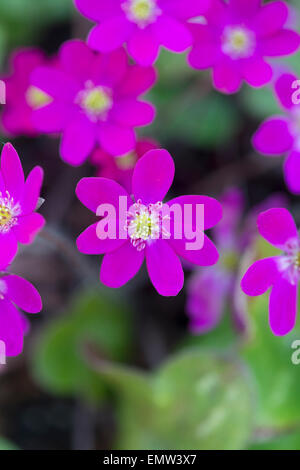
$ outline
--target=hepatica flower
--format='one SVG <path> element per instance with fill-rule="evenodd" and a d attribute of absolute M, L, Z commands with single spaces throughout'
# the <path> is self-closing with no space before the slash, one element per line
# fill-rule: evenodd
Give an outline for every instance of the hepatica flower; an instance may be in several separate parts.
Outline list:
<path fill-rule="evenodd" d="M 113 179 L 120 184 L 131 194 L 131 182 L 134 168 L 138 160 L 147 152 L 156 148 L 159 148 L 159 144 L 153 140 L 147 139 L 139 139 L 136 144 L 135 149 L 126 154 L 115 157 L 100 149 L 96 149 L 91 156 L 91 163 L 97 167 L 97 172 L 96 176 Z"/>
<path fill-rule="evenodd" d="M 5 345 L 5 352 L 7 356 L 17 356 L 22 352 L 23 346 L 23 339 L 28 329 L 28 321 L 20 311 L 21 310 L 32 314 L 40 312 L 42 308 L 42 303 L 40 295 L 34 286 L 26 280 L 20 277 L 4 271 L 5 268 L 0 268 L 2 272 L 0 276 L 0 341 L 3 341 Z"/>
<path fill-rule="evenodd" d="M 256 150 L 266 155 L 279 156 L 283 154 L 288 154 L 284 165 L 284 172 L 286 183 L 290 191 L 296 194 L 300 194 L 300 106 L 298 97 L 299 93 L 297 83 L 297 77 L 290 73 L 285 73 L 275 82 L 275 92 L 281 106 L 285 114 L 271 117 L 263 122 L 253 137 L 253 144 Z"/>
<path fill-rule="evenodd" d="M 60 151 L 63 160 L 72 165 L 81 165 L 94 149 L 99 145 L 105 151 L 113 155 L 122 155 L 134 149 L 136 142 L 134 128 L 152 123 L 155 113 L 153 106 L 139 99 L 140 95 L 146 92 L 154 83 L 157 78 L 153 67 L 143 68 L 139 66 L 129 65 L 125 50 L 119 49 L 109 54 L 102 54 L 94 53 L 84 42 L 77 40 L 71 40 L 62 46 L 59 56 L 59 68 L 49 67 L 41 67 L 36 69 L 31 76 L 31 84 L 51 96 L 51 103 L 34 111 L 33 116 L 34 122 L 39 131 L 48 133 L 58 132 L 63 134 Z"/>
<path fill-rule="evenodd" d="M 156 60 L 161 46 L 178 53 L 183 52 L 192 45 L 192 36 L 188 28 L 188 20 L 203 15 L 211 0 L 108 0 L 75 0 L 75 4 L 81 13 L 98 24 L 91 32 L 88 39 L 88 43 L 93 49 L 103 52 L 110 52 L 127 42 L 128 53 L 141 65 L 148 66 L 153 64 Z"/>
<path fill-rule="evenodd" d="M 269 319 L 271 328 L 274 334 L 280 336 L 286 335 L 293 329 L 296 320 L 298 283 L 300 279 L 300 240 L 296 225 L 290 213 L 285 209 L 274 208 L 262 213 L 258 216 L 258 228 L 262 237 L 282 252 L 280 255 L 273 257 L 257 261 L 250 267 L 242 280 L 241 286 L 243 291 L 250 296 L 256 296 L 261 295 L 271 288 L 269 307 Z"/>
<path fill-rule="evenodd" d="M 34 109 L 37 109 L 51 102 L 51 97 L 38 88 L 30 84 L 30 77 L 33 70 L 38 66 L 45 65 L 47 61 L 42 51 L 35 49 L 22 49 L 14 53 L 11 60 L 11 75 L 2 78 L 6 86 L 6 103 L 3 108 L 2 117 L 2 126 L 7 133 L 14 136 L 24 135 L 33 136 L 38 133 L 32 121 L 32 113 Z"/>
<path fill-rule="evenodd" d="M 134 200 L 132 200 L 125 189 L 114 181 L 103 178 L 84 178 L 78 184 L 76 192 L 80 201 L 92 211 L 99 214 L 99 205 L 112 205 L 115 209 L 105 222 L 117 227 L 113 237 L 99 237 L 99 222 L 87 228 L 77 239 L 78 250 L 86 254 L 105 254 L 102 263 L 100 277 L 102 283 L 112 288 L 121 287 L 136 275 L 145 259 L 150 280 L 160 295 L 167 296 L 176 296 L 183 287 L 184 277 L 180 257 L 192 263 L 205 266 L 215 264 L 218 259 L 218 253 L 214 245 L 202 231 L 217 224 L 221 218 L 221 205 L 214 199 L 203 196 L 184 196 L 173 199 L 167 203 L 168 209 L 174 205 L 185 215 L 184 209 L 187 204 L 191 210 L 184 221 L 181 217 L 179 222 L 191 230 L 182 230 L 182 235 L 178 237 L 174 214 L 169 213 L 171 220 L 167 221 L 161 210 L 164 199 L 172 183 L 174 175 L 174 161 L 166 150 L 153 150 L 146 153 L 136 164 L 132 179 L 132 189 Z M 191 239 L 187 233 L 202 241 L 200 249 L 190 249 Z M 198 205 L 204 208 L 204 223 L 199 225 L 196 212 Z M 124 212 L 121 216 L 120 197 L 124 206 Z M 167 226 L 170 233 L 165 232 Z"/>
<path fill-rule="evenodd" d="M 272 68 L 266 59 L 292 54 L 300 47 L 300 34 L 286 28 L 289 12 L 287 5 L 281 1 L 275 1 L 262 5 L 261 0 L 231 0 L 227 3 L 222 0 L 212 0 L 210 8 L 206 14 L 206 24 L 193 24 L 189 27 L 193 33 L 195 42 L 188 59 L 191 66 L 197 69 L 213 68 L 213 85 L 219 90 L 225 93 L 236 93 L 240 88 L 243 80 L 253 87 L 261 87 L 270 81 L 273 73 Z"/>
<path fill-rule="evenodd" d="M 2 267 L 10 264 L 17 252 L 18 247 L 18 243 L 27 244 L 32 243 L 37 233 L 43 228 L 45 221 L 41 215 L 35 212 L 38 203 L 43 177 L 43 170 L 39 167 L 35 167 L 30 173 L 26 181 L 24 179 L 24 174 L 20 160 L 16 151 L 11 144 L 5 144 L 1 155 L 0 170 L 0 264 Z"/>

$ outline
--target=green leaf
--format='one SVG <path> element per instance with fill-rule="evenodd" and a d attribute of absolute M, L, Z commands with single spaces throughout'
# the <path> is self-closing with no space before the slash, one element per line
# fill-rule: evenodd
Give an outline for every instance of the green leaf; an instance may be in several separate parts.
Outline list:
<path fill-rule="evenodd" d="M 33 359 L 34 374 L 37 381 L 47 389 L 56 393 L 67 394 L 80 394 L 92 399 L 98 399 L 102 397 L 105 391 L 103 384 L 87 364 L 85 356 L 85 349 L 87 345 L 91 344 L 99 350 L 104 357 L 113 360 L 126 360 L 130 352 L 130 318 L 128 313 L 118 304 L 106 299 L 95 292 L 80 294 L 69 314 L 65 315 L 60 319 L 47 326 L 38 343 Z"/>
<path fill-rule="evenodd" d="M 0 437 L 0 450 L 18 450 L 18 447 L 16 446 L 10 441 L 2 437 Z"/>

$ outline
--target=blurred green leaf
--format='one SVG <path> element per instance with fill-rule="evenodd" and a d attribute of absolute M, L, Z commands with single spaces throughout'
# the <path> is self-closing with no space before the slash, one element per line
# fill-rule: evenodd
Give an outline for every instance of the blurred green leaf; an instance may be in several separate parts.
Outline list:
<path fill-rule="evenodd" d="M 17 446 L 16 446 L 10 441 L 4 438 L 0 437 L 0 450 L 18 450 Z"/>
<path fill-rule="evenodd" d="M 117 396 L 119 407 L 119 436 L 117 448 L 124 449 L 237 449 L 245 447 L 250 436 L 252 424 L 251 395 L 247 380 L 240 365 L 212 353 L 190 350 L 179 354 L 166 363 L 157 371 L 147 376 L 136 371 L 99 362 L 97 368 L 101 379 L 106 379 L 113 388 Z"/>
<path fill-rule="evenodd" d="M 277 436 L 270 439 L 261 439 L 254 443 L 250 446 L 250 450 L 300 450 L 300 432 L 299 430 L 296 432 L 292 432 Z"/>
<path fill-rule="evenodd" d="M 89 398 L 99 398 L 103 396 L 105 389 L 102 383 L 91 369 L 87 365 L 84 354 L 84 347 L 89 344 L 98 348 L 105 359 L 122 361 L 127 359 L 130 353 L 130 316 L 120 305 L 104 298 L 95 292 L 83 294 L 76 300 L 70 312 L 46 327 L 38 343 L 33 359 L 34 373 L 36 380 L 47 389 L 56 393 L 69 394 L 81 394 Z"/>

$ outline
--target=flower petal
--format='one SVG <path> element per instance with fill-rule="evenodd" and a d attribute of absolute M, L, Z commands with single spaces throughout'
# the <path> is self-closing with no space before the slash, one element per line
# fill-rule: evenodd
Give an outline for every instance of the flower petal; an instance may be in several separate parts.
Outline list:
<path fill-rule="evenodd" d="M 6 233 L 0 233 L 0 244 L 1 248 L 0 253 L 0 269 L 2 270 L 6 269 L 8 265 L 12 262 L 17 253 L 18 249 L 18 245 L 16 237 L 13 232 L 12 229 L 10 232 Z"/>
<path fill-rule="evenodd" d="M 122 239 L 118 238 L 118 228 L 116 218 L 111 221 L 115 224 L 116 230 L 117 238 L 113 239 L 109 239 L 101 240 L 97 235 L 97 228 L 98 222 L 88 227 L 77 239 L 77 247 L 80 252 L 88 255 L 93 254 L 104 254 L 108 252 L 115 251 L 127 241 L 126 238 Z M 125 229 L 122 230 L 124 238 L 126 234 Z"/>
<path fill-rule="evenodd" d="M 204 228 L 205 230 L 209 229 L 213 227 L 221 220 L 222 216 L 222 207 L 220 203 L 215 199 L 210 197 L 205 196 L 191 195 L 186 196 L 182 196 L 174 198 L 166 203 L 170 206 L 177 204 L 181 206 L 183 215 L 184 211 L 184 205 L 192 205 L 194 208 L 197 205 L 204 205 Z M 196 229 L 195 225 L 192 229 Z"/>
<path fill-rule="evenodd" d="M 292 97 L 294 92 L 295 92 L 295 88 L 292 86 L 295 81 L 297 81 L 297 77 L 295 75 L 288 73 L 284 73 L 286 74 L 281 75 L 275 84 L 275 91 L 280 102 L 282 106 L 286 109 L 290 109 L 295 106 L 294 105 Z"/>
<path fill-rule="evenodd" d="M 253 17 L 259 10 L 261 2 L 261 0 L 229 0 L 229 9 L 232 16 L 236 19 L 244 19 L 249 20 L 249 18 Z"/>
<path fill-rule="evenodd" d="M 184 237 L 181 239 L 176 239 L 172 238 L 168 241 L 176 253 L 183 258 L 193 264 L 200 266 L 210 266 L 214 265 L 218 262 L 219 256 L 217 249 L 212 241 L 204 234 L 204 244 L 201 250 L 193 250 L 187 249 L 186 244 L 192 242 Z"/>
<path fill-rule="evenodd" d="M 103 21 L 108 18 L 109 18 L 118 14 L 122 11 L 121 9 L 121 5 L 119 0 L 110 0 L 107 2 L 99 2 L 99 0 L 74 0 L 75 5 L 81 14 L 94 21 Z"/>
<path fill-rule="evenodd" d="M 294 141 L 294 139 L 289 129 L 289 121 L 282 117 L 275 117 L 268 119 L 262 123 L 260 127 L 253 137 L 253 145 L 255 149 L 261 153 L 268 155 L 280 155 L 292 148 Z"/>
<path fill-rule="evenodd" d="M 58 68 L 42 66 L 37 68 L 32 72 L 31 79 L 31 85 L 32 85 L 40 89 L 52 97 L 60 99 L 63 102 L 72 102 L 80 90 L 80 82 L 75 80 L 75 77 L 73 78 Z"/>
<path fill-rule="evenodd" d="M 41 231 L 45 224 L 45 219 L 41 214 L 37 213 L 33 213 L 28 215 L 22 216 L 18 218 L 18 223 L 14 228 L 13 226 L 13 231 L 19 243 L 26 244 L 32 244 L 37 234 Z"/>
<path fill-rule="evenodd" d="M 75 77 L 82 83 L 83 83 L 90 78 L 91 70 L 92 65 L 95 59 L 95 55 L 91 49 L 87 45 L 84 41 L 75 39 L 76 40 L 70 40 L 65 42 L 60 49 L 59 54 L 60 63 L 65 72 L 71 76 Z"/>
<path fill-rule="evenodd" d="M 88 42 L 89 46 L 93 49 L 101 52 L 106 53 L 110 52 L 118 48 L 124 44 L 127 40 L 134 29 L 134 24 L 128 21 L 125 15 L 120 15 L 106 20 L 99 25 L 95 26 L 91 31 L 88 38 Z"/>
<path fill-rule="evenodd" d="M 55 101 L 50 103 L 47 105 L 37 109 L 32 112 L 32 122 L 36 130 L 43 133 L 59 133 L 63 131 L 68 122 L 73 116 L 77 111 L 76 107 L 65 103 Z"/>
<path fill-rule="evenodd" d="M 114 181 L 109 179 L 103 178 L 92 178 L 84 178 L 80 180 L 77 186 L 76 190 L 76 194 L 79 200 L 89 209 L 96 214 L 98 208 L 100 204 L 112 204 L 115 208 L 119 208 L 119 197 L 121 196 L 129 198 L 128 194 L 124 188 Z"/>
<path fill-rule="evenodd" d="M 261 6 L 254 20 L 253 25 L 255 29 L 257 35 L 262 36 L 269 36 L 273 34 L 282 29 L 286 22 L 288 18 L 289 11 L 288 7 L 285 2 L 281 1 L 272 1 L 271 3 Z"/>
<path fill-rule="evenodd" d="M 269 83 L 272 78 L 273 74 L 273 70 L 271 66 L 261 58 L 255 58 L 246 60 L 243 66 L 243 76 L 246 82 L 253 87 L 261 87 Z"/>
<path fill-rule="evenodd" d="M 2 175 L 5 185 L 5 189 L 9 192 L 10 196 L 14 198 L 16 203 L 22 195 L 24 190 L 24 175 L 22 165 L 19 156 L 13 145 L 9 143 L 4 145 L 1 155 L 1 171 Z"/>
<path fill-rule="evenodd" d="M 10 274 L 2 278 L 2 279 L 6 286 L 5 296 L 15 304 L 22 310 L 28 313 L 39 313 L 42 309 L 42 301 L 40 295 L 35 287 L 28 281 L 18 276 Z"/>
<path fill-rule="evenodd" d="M 29 174 L 26 180 L 24 190 L 23 197 L 21 202 L 22 210 L 22 214 L 27 215 L 35 211 L 37 206 L 40 195 L 43 179 L 44 173 L 42 167 L 36 166 Z"/>
<path fill-rule="evenodd" d="M 213 70 L 213 82 L 216 89 L 224 93 L 230 94 L 235 93 L 240 89 L 242 82 L 242 78 L 239 70 L 234 62 L 229 60 L 225 59 L 216 64 Z"/>
<path fill-rule="evenodd" d="M 261 39 L 261 52 L 263 56 L 270 56 L 268 57 L 289 55 L 295 52 L 299 49 L 300 43 L 300 35 L 294 31 L 281 29 L 282 30 L 274 35 Z"/>
<path fill-rule="evenodd" d="M 187 2 L 180 0 L 164 0 L 164 10 L 168 15 L 173 16 L 180 19 L 185 20 L 203 15 L 206 11 L 210 5 L 210 0 L 190 0 Z"/>
<path fill-rule="evenodd" d="M 129 53 L 137 63 L 141 65 L 146 67 L 151 65 L 157 60 L 159 53 L 159 43 L 158 41 L 149 30 L 149 28 L 137 30 L 134 34 L 129 40 L 127 45 Z"/>
<path fill-rule="evenodd" d="M 132 189 L 136 200 L 141 199 L 143 204 L 147 205 L 151 203 L 155 203 L 163 200 L 170 188 L 174 178 L 175 170 L 174 162 L 170 154 L 166 150 L 158 149 L 156 150 L 152 150 L 143 155 L 143 157 L 138 160 L 134 170 L 132 182 Z"/>
<path fill-rule="evenodd" d="M 300 152 L 296 151 L 292 151 L 289 155 L 286 160 L 284 166 L 284 170 L 285 180 L 288 187 L 291 192 L 298 195 L 300 194 Z"/>
<path fill-rule="evenodd" d="M 20 313 L 17 310 L 8 300 L 2 299 L 0 302 L 0 340 L 5 343 L 5 352 L 8 357 L 16 356 L 22 353 L 23 347 L 23 324 Z"/>
<path fill-rule="evenodd" d="M 183 52 L 192 45 L 193 39 L 191 34 L 187 27 L 182 23 L 174 18 L 173 18 L 164 14 L 159 16 L 156 21 L 153 25 L 153 32 L 155 37 L 159 43 L 165 47 L 165 48 L 178 53 Z"/>
<path fill-rule="evenodd" d="M 258 296 L 263 294 L 273 285 L 280 274 L 278 270 L 276 262 L 276 258 L 265 258 L 267 259 L 258 260 L 248 269 L 241 282 L 241 287 L 244 293 L 250 296 Z"/>
<path fill-rule="evenodd" d="M 150 124 L 154 120 L 155 116 L 155 109 L 153 105 L 149 103 L 145 102 L 138 101 L 134 99 L 124 99 L 116 103 L 111 113 L 111 118 L 121 125 L 129 127 L 140 126 L 144 126 Z"/>
<path fill-rule="evenodd" d="M 146 246 L 146 259 L 147 267 L 150 279 L 153 285 L 159 294 L 163 296 L 177 296 L 183 287 L 184 281 L 184 275 L 180 260 L 166 240 L 156 240 L 155 242 L 151 243 Z"/>
<path fill-rule="evenodd" d="M 297 238 L 298 234 L 296 225 L 292 216 L 288 210 L 284 208 L 273 208 L 259 214 L 257 223 L 259 232 L 268 242 L 277 247 L 280 248 L 284 247 L 285 243 L 292 239 Z"/>
<path fill-rule="evenodd" d="M 270 295 L 269 314 L 269 320 L 271 329 L 276 336 L 283 336 L 289 333 L 294 328 L 296 320 L 297 304 L 297 286 L 291 284 L 286 280 L 280 276 L 275 284 Z"/>
<path fill-rule="evenodd" d="M 109 153 L 114 156 L 118 156 L 123 155 L 129 152 L 134 149 L 136 142 L 135 131 L 131 128 L 120 126 L 122 125 L 112 124 L 107 122 L 102 124 L 99 128 L 98 132 L 98 136 L 99 142 L 103 149 Z"/>
<path fill-rule="evenodd" d="M 118 288 L 129 282 L 137 273 L 143 264 L 144 258 L 144 250 L 139 251 L 128 241 L 118 249 L 105 255 L 102 262 L 100 273 L 100 281 L 105 285 L 112 288 Z"/>
<path fill-rule="evenodd" d="M 192 30 L 194 34 L 195 43 L 191 51 L 188 56 L 188 61 L 190 65 L 194 68 L 199 69 L 204 69 L 212 66 L 216 63 L 218 58 L 220 54 L 220 49 L 218 44 L 215 40 L 215 34 L 213 30 L 209 27 L 205 25 L 195 25 Z"/>
<path fill-rule="evenodd" d="M 120 84 L 118 88 L 118 95 L 122 96 L 129 95 L 133 97 L 137 97 L 142 94 L 149 90 L 154 84 L 157 79 L 157 75 L 156 71 L 154 67 L 142 67 L 138 65 L 132 65 L 128 70 L 126 75 Z"/>
<path fill-rule="evenodd" d="M 86 160 L 92 151 L 96 143 L 96 128 L 95 124 L 91 122 L 83 115 L 78 114 L 66 127 L 61 141 L 60 152 L 62 159 L 67 163 L 74 166 L 79 166 Z"/>

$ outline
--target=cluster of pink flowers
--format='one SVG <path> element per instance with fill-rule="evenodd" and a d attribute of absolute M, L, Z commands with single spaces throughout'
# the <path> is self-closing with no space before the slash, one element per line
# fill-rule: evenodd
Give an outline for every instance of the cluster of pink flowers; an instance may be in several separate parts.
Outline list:
<path fill-rule="evenodd" d="M 19 244 L 31 244 L 44 225 L 46 220 L 35 210 L 38 208 L 43 177 L 43 170 L 39 167 L 35 167 L 30 173 L 25 182 L 22 166 L 18 155 L 12 144 L 6 144 L 2 150 L 0 166 L 0 268 L 1 272 L 0 281 L 0 340 L 5 343 L 7 356 L 15 356 L 21 353 L 23 346 L 23 337 L 27 330 L 28 326 L 26 319 L 19 309 L 29 313 L 37 313 L 43 308 L 40 296 L 36 289 L 27 281 L 9 272 L 9 267 L 17 253 Z"/>
<path fill-rule="evenodd" d="M 238 92 L 244 80 L 251 87 L 261 87 L 271 82 L 274 74 L 272 58 L 289 56 L 300 48 L 300 36 L 292 27 L 293 16 L 284 1 L 272 1 L 265 4 L 259 0 L 74 0 L 74 4 L 83 15 L 96 23 L 85 42 L 75 39 L 65 42 L 55 58 L 46 58 L 41 50 L 24 49 L 17 52 L 11 62 L 11 74 L 3 78 L 7 89 L 7 103 L 2 114 L 1 126 L 11 136 L 49 134 L 61 136 L 60 155 L 65 162 L 74 166 L 82 165 L 87 159 L 97 168 L 95 177 L 82 179 L 78 184 L 76 193 L 81 202 L 97 215 L 100 204 L 110 204 L 114 209 L 113 221 L 118 232 L 113 239 L 99 237 L 96 223 L 86 229 L 77 240 L 78 249 L 85 254 L 104 254 L 100 275 L 101 283 L 113 288 L 121 287 L 136 275 L 145 260 L 150 279 L 158 293 L 164 296 L 176 296 L 183 287 L 184 277 L 181 260 L 200 266 L 211 266 L 217 263 L 219 255 L 215 246 L 203 231 L 217 225 L 223 215 L 220 203 L 210 197 L 192 195 L 173 198 L 166 203 L 169 208 L 173 204 L 182 209 L 188 204 L 195 213 L 200 205 L 204 211 L 204 226 L 199 228 L 192 216 L 182 224 L 188 224 L 191 232 L 204 238 L 202 248 L 188 250 L 186 233 L 180 239 L 175 234 L 175 214 L 168 218 L 169 232 L 163 226 L 166 219 L 159 213 L 173 180 L 175 167 L 172 157 L 153 140 L 137 137 L 137 128 L 149 125 L 155 119 L 155 107 L 143 98 L 158 79 L 154 65 L 162 47 L 177 53 L 188 51 L 188 64 L 195 69 L 212 69 L 212 83 L 217 90 L 228 94 Z M 18 243 L 31 243 L 44 224 L 44 218 L 35 212 L 44 175 L 39 167 L 33 169 L 25 183 L 21 163 L 13 147 L 7 143 L 2 154 L 0 178 L 0 265 L 4 273 L 0 280 L 0 337 L 7 345 L 9 356 L 21 352 L 25 321 L 13 304 L 31 313 L 41 310 L 40 297 L 33 287 L 25 281 L 5 271 L 17 253 Z M 284 255 L 255 263 L 242 280 L 242 288 L 248 295 L 259 295 L 273 285 L 270 303 L 271 327 L 275 334 L 286 334 L 294 326 L 296 306 L 296 286 L 300 277 L 299 240 L 295 225 L 285 209 L 273 209 L 258 216 L 259 232 L 273 244 L 284 251 Z M 243 205 L 239 192 L 226 194 L 224 201 L 225 214 L 223 224 L 214 229 L 214 236 L 226 261 L 224 265 L 195 274 L 189 284 L 188 308 L 193 332 L 206 331 L 216 325 L 221 315 L 221 304 L 237 280 L 236 268 L 223 266 L 239 256 L 246 245 L 239 246 L 237 239 L 238 225 Z M 292 86 L 297 77 L 284 73 L 275 83 L 275 90 L 286 114 L 265 121 L 254 137 L 253 144 L 260 152 L 273 155 L 288 153 L 285 168 L 286 180 L 290 190 L 300 195 L 300 114 L 292 99 Z M 119 205 L 120 197 L 126 202 L 126 221 L 120 221 Z M 218 296 L 213 295 L 217 285 Z"/>

